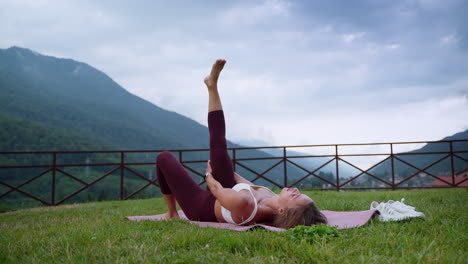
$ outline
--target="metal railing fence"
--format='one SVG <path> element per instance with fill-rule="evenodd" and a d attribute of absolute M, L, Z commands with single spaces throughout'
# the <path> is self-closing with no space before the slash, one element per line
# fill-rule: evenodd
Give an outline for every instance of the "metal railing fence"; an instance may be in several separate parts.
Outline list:
<path fill-rule="evenodd" d="M 325 190 L 389 189 L 438 188 L 452 188 L 463 187 L 468 177 L 457 176 L 458 171 L 465 171 L 468 166 L 468 139 L 466 140 L 405 142 L 379 143 L 310 145 L 229 148 L 234 168 L 252 176 L 248 179 L 255 183 L 259 181 L 281 188 L 295 186 L 308 187 L 304 183 L 309 181 L 309 188 Z M 63 203 L 111 175 L 119 175 L 119 200 L 125 200 L 131 198 L 150 186 L 159 187 L 154 169 L 149 176 L 135 168 L 135 166 L 154 166 L 157 155 L 163 150 L 107 150 L 103 151 L 0 151 L 0 200 L 15 192 L 47 205 L 58 205 Z M 208 149 L 178 149 L 169 151 L 175 154 L 184 167 L 195 176 L 200 176 L 200 184 L 205 183 L 201 180 L 204 173 L 202 168 L 208 158 Z M 50 175 L 50 199 L 40 198 L 26 187 L 46 175 Z M 81 184 L 81 187 L 62 197 L 57 197 L 57 177 L 58 173 Z M 88 179 L 66 170 L 72 168 L 97 168 L 112 167 L 92 180 Z M 395 152 L 394 147 L 416 144 L 429 144 L 441 146 L 435 151 L 409 152 Z M 83 162 L 67 162 L 66 155 L 80 155 L 81 158 L 99 154 L 107 155 L 104 161 L 91 163 L 88 158 Z M 125 185 L 126 174 L 130 174 L 144 182 L 144 185 L 128 194 Z M 349 157 L 358 157 L 370 159 L 380 159 L 366 169 L 358 164 L 349 161 Z M 344 150 L 362 147 L 368 148 L 377 146 L 381 149 L 378 153 L 362 153 L 358 151 L 349 153 Z M 131 155 L 150 157 L 150 161 L 140 162 L 134 158 L 126 158 Z M 343 177 L 343 166 L 347 167 L 348 175 L 350 170 L 358 171 L 356 175 Z M 25 175 L 19 171 L 29 169 L 41 170 L 33 175 Z M 372 171 L 386 164 L 386 170 L 384 174 Z M 327 153 L 313 154 L 315 149 L 328 149 Z M 425 178 L 424 183 L 420 180 L 408 186 L 410 180 Z M 265 166 L 261 169 L 251 162 L 260 162 Z M 438 185 L 431 185 L 428 179 L 440 181 Z M 316 160 L 312 165 L 303 161 L 308 159 Z M 423 158 L 408 160 L 408 156 L 418 156 Z M 397 168 L 396 163 L 407 168 L 405 169 Z M 274 164 L 265 168 L 267 161 Z M 269 174 L 275 171 L 274 180 Z M 331 167 L 323 174 L 324 167 Z M 192 164 L 198 164 L 198 168 L 193 168 Z M 295 151 L 307 150 L 307 153 Z M 407 175 L 402 175 L 402 171 L 406 171 Z M 444 169 L 433 169 L 438 166 Z M 306 173 L 298 176 L 299 172 Z M 365 175 L 367 180 L 363 181 Z"/>

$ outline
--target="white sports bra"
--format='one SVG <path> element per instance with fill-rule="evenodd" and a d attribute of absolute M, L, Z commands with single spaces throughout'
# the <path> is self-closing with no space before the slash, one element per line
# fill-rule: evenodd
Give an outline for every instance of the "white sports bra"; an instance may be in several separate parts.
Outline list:
<path fill-rule="evenodd" d="M 272 191 L 267 188 L 263 186 L 254 185 L 250 185 L 245 183 L 239 183 L 232 187 L 232 189 L 238 192 L 242 190 L 249 190 L 254 200 L 255 207 L 254 208 L 251 215 L 247 219 L 240 223 L 235 223 L 233 219 L 232 218 L 231 212 L 227 209 L 221 206 L 221 212 L 224 219 L 229 223 L 235 224 L 238 225 L 243 225 L 249 222 L 255 217 L 258 210 L 258 206 L 257 201 L 255 197 L 252 192 L 251 187 L 258 187 L 265 188 L 271 192 L 273 193 Z"/>

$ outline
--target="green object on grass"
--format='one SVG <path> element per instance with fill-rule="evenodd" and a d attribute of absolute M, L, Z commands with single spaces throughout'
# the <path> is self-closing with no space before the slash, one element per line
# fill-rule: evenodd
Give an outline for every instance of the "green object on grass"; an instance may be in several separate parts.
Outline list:
<path fill-rule="evenodd" d="M 291 239 L 297 241 L 306 241 L 310 243 L 316 240 L 321 237 L 329 238 L 338 236 L 338 229 L 335 227 L 328 226 L 324 224 L 316 225 L 308 226 L 300 225 L 290 229 L 286 231 L 286 235 Z"/>

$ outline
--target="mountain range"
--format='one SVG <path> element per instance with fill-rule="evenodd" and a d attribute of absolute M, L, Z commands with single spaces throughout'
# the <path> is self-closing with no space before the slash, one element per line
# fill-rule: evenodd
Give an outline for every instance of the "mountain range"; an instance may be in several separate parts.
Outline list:
<path fill-rule="evenodd" d="M 13 47 L 0 50 L 0 151 L 41 151 L 64 150 L 151 150 L 174 149 L 208 149 L 209 136 L 207 127 L 177 113 L 163 109 L 129 92 L 104 73 L 85 63 L 73 60 L 46 56 L 25 48 Z M 278 152 L 266 152 L 254 150 L 244 151 L 250 157 L 282 155 Z M 253 165 L 259 173 L 272 164 L 265 161 Z M 317 159 L 313 162 L 297 162 L 305 167 L 314 168 L 323 161 Z M 468 130 L 446 138 L 447 139 L 468 139 Z M 437 144 L 428 144 L 418 151 L 437 151 Z M 288 167 L 288 172 L 301 178 L 304 173 L 297 169 Z M 0 154 L 0 164 L 10 164 L 12 159 Z M 273 180 L 282 183 L 282 175 L 278 174 Z M 0 178 L 12 180 L 10 175 L 6 176 L 0 171 Z M 241 147 L 229 140 L 228 147 Z M 467 142 L 460 146 L 464 149 L 468 149 Z M 301 155 L 292 152 L 288 155 Z M 207 153 L 198 155 L 201 157 Z"/>
<path fill-rule="evenodd" d="M 208 135 L 206 127 L 184 116 L 163 109 L 143 99 L 128 92 L 104 73 L 86 64 L 69 59 L 60 59 L 53 57 L 45 56 L 24 48 L 13 47 L 5 50 L 0 50 L 0 84 L 2 95 L 0 99 L 0 112 L 7 115 L 13 120 L 29 121 L 47 131 L 73 132 L 73 139 L 76 134 L 93 142 L 95 150 L 103 147 L 121 149 L 147 149 L 208 148 Z M 45 150 L 33 148 L 38 145 L 23 144 L 17 141 L 15 145 L 1 145 L 2 150 Z M 71 146 L 47 146 L 47 149 L 71 149 Z M 101 145 L 94 145 L 99 141 Z"/>
<path fill-rule="evenodd" d="M 207 127 L 179 114 L 161 108 L 141 98 L 130 93 L 104 73 L 85 63 L 72 60 L 43 55 L 28 49 L 16 47 L 0 50 L 0 151 L 109 150 L 152 150 L 175 149 L 207 149 L 209 145 L 209 136 Z M 56 159 L 58 164 L 67 163 L 104 162 L 115 162 L 119 158 L 109 154 L 103 155 L 88 154 L 84 155 L 62 155 Z M 16 187 L 40 172 L 22 169 L 1 169 L 0 180 Z M 17 155 L 3 154 L 0 158 L 1 165 L 31 164 L 50 164 L 50 158 L 45 155 L 21 156 Z M 35 180 L 21 189 L 46 190 L 47 192 L 37 191 L 37 197 L 50 197 L 50 176 L 48 180 Z M 86 183 L 94 180 L 99 171 L 104 172 L 105 168 L 88 171 L 75 168 L 66 172 L 81 177 Z M 66 177 L 60 177 L 57 184 L 68 186 L 64 189 L 71 190 L 80 185 Z M 256 172 L 261 172 L 270 165 L 268 161 L 256 161 L 249 164 Z M 96 192 L 106 192 L 95 197 L 105 197 L 110 189 L 119 187 L 116 179 L 113 182 L 99 188 Z M 142 155 L 133 155 L 133 162 L 154 162 L 154 155 Z M 154 177 L 154 166 L 149 166 L 138 171 L 149 178 Z M 270 156 L 262 151 L 250 150 L 243 152 L 250 157 Z M 193 159 L 208 160 L 206 152 L 183 155 Z M 271 171 L 268 177 L 277 182 L 281 182 L 282 176 Z M 204 171 L 206 164 L 195 164 L 189 166 L 200 172 Z M 6 186 L 0 185 L 0 194 L 9 190 Z M 16 199 L 16 191 L 6 197 Z M 240 146 L 228 141 L 228 147 Z M 256 183 L 263 184 L 268 183 L 261 180 Z M 126 177 L 131 177 L 131 173 L 126 172 Z M 139 177 L 133 177 L 135 184 Z M 244 171 L 246 179 L 249 173 Z M 132 182 L 126 179 L 126 184 Z M 66 191 L 63 196 L 72 191 Z"/>

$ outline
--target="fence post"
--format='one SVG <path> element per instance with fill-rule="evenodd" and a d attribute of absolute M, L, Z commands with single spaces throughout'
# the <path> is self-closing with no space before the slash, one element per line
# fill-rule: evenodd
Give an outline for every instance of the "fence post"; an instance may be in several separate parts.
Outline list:
<path fill-rule="evenodd" d="M 51 199 L 51 204 L 54 205 L 55 205 L 55 200 L 56 178 L 56 152 L 53 152 L 53 156 L 52 173 L 52 182 Z"/>
<path fill-rule="evenodd" d="M 287 169 L 286 152 L 286 147 L 283 147 L 283 157 L 284 173 L 284 187 L 285 187 L 289 186 L 287 184 L 288 179 L 287 174 Z"/>
<path fill-rule="evenodd" d="M 454 160 L 453 145 L 453 141 L 450 141 L 450 150 L 451 166 L 451 170 L 452 182 L 452 186 L 454 187 L 456 186 L 455 177 L 455 169 Z"/>
<path fill-rule="evenodd" d="M 339 183 L 340 185 L 339 178 L 339 168 L 338 151 L 338 145 L 335 145 L 335 153 L 336 169 L 336 185 L 337 191 L 340 191 L 340 187 Z"/>
<path fill-rule="evenodd" d="M 391 166 L 392 182 L 392 190 L 395 190 L 396 188 L 395 183 L 395 179 L 394 162 L 393 145 L 394 144 L 390 143 L 390 148 L 391 152 L 390 156 L 391 160 Z"/>
<path fill-rule="evenodd" d="M 120 200 L 123 200 L 124 198 L 124 153 L 125 152 L 121 151 L 121 155 L 120 170 Z"/>

